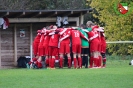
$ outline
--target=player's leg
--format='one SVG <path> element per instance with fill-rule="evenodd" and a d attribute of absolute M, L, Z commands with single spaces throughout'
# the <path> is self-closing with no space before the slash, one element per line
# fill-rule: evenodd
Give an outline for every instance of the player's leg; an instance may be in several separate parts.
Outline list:
<path fill-rule="evenodd" d="M 71 68 L 72 62 L 70 54 L 71 53 L 67 53 L 68 61 L 68 68 Z"/>
<path fill-rule="evenodd" d="M 101 67 L 105 68 L 106 66 L 106 44 L 102 44 L 102 49 L 101 47 L 102 51 L 101 49 L 102 52 L 101 53 L 103 66 Z"/>
<path fill-rule="evenodd" d="M 49 46 L 49 53 L 48 51 L 49 55 L 49 59 L 48 57 L 49 64 L 49 68 L 53 67 L 51 66 L 52 62 L 52 48 L 53 47 Z"/>
<path fill-rule="evenodd" d="M 102 61 L 103 65 L 102 67 L 105 68 L 106 66 L 106 54 L 105 53 L 101 53 L 102 57 L 102 58 L 103 63 Z"/>
<path fill-rule="evenodd" d="M 65 44 L 65 53 L 67 54 L 68 62 L 67 61 L 68 65 L 68 68 L 71 68 L 71 62 L 70 49 L 70 44 Z"/>
<path fill-rule="evenodd" d="M 93 59 L 94 63 L 94 68 L 97 68 L 98 66 L 98 62 L 99 56 L 98 51 L 94 51 L 93 53 L 93 57 L 94 61 Z"/>
<path fill-rule="evenodd" d="M 79 66 L 77 67 L 82 68 L 82 64 L 81 51 L 81 45 L 77 45 L 77 49 L 78 57 L 78 64 Z"/>
<path fill-rule="evenodd" d="M 89 63 L 89 68 L 92 68 L 93 66 L 94 59 L 93 55 L 94 57 L 93 52 L 93 46 L 94 48 L 92 41 L 89 46 L 89 56 L 90 54 Z"/>
<path fill-rule="evenodd" d="M 63 54 L 61 52 L 60 55 L 59 64 L 60 68 L 63 68 Z"/>
<path fill-rule="evenodd" d="M 76 46 L 78 45 L 72 45 L 73 58 L 74 64 L 74 68 L 77 69 L 77 63 L 78 65 L 76 55 L 77 51 L 77 47 Z"/>
<path fill-rule="evenodd" d="M 52 55 L 52 61 L 51 65 L 52 69 L 55 69 L 55 59 L 57 54 L 58 56 L 58 48 L 57 47 L 53 47 L 52 52 L 53 50 Z"/>
<path fill-rule="evenodd" d="M 65 47 L 65 44 L 61 43 L 60 44 L 59 52 L 60 56 L 59 63 L 60 68 L 63 68 L 63 56 L 65 52 L 64 53 L 65 49 L 64 51 Z"/>
<path fill-rule="evenodd" d="M 84 56 L 85 64 L 85 68 L 88 68 L 88 61 L 89 63 L 88 58 L 89 48 L 84 48 Z"/>
<path fill-rule="evenodd" d="M 42 68 L 42 57 L 44 53 L 43 46 L 41 44 L 38 48 L 38 52 L 39 50 L 38 55 L 39 57 L 37 61 L 37 66 L 38 68 Z"/>
<path fill-rule="evenodd" d="M 85 66 L 85 59 L 84 52 L 84 48 L 81 48 L 81 54 L 82 62 L 82 66 Z"/>
<path fill-rule="evenodd" d="M 98 50 L 97 54 L 98 52 L 98 58 L 99 56 L 97 65 L 100 69 L 101 67 L 102 58 L 101 55 L 101 49 L 102 45 L 99 41 Z"/>
<path fill-rule="evenodd" d="M 99 56 L 97 65 L 100 69 L 101 68 L 102 58 L 101 54 L 102 53 L 98 52 L 98 58 Z"/>

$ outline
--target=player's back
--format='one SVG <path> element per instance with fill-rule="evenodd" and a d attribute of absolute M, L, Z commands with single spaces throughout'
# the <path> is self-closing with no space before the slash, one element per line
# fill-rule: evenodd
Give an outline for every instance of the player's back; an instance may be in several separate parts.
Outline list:
<path fill-rule="evenodd" d="M 95 36 L 99 34 L 96 32 L 90 31 L 92 32 L 88 32 L 89 39 L 90 39 Z M 99 42 L 99 40 L 98 35 L 97 37 L 92 39 L 90 42 Z"/>
<path fill-rule="evenodd" d="M 35 43 L 39 43 L 40 42 L 41 34 L 39 32 L 39 35 L 38 33 L 36 37 L 35 37 L 33 42 Z"/>
<path fill-rule="evenodd" d="M 48 45 L 49 43 L 50 37 L 51 36 L 47 34 L 47 35 L 44 36 L 44 40 L 43 45 Z"/>
<path fill-rule="evenodd" d="M 49 42 L 49 46 L 58 47 L 59 38 L 59 34 L 54 34 L 52 35 L 51 36 Z"/>
<path fill-rule="evenodd" d="M 72 40 L 72 44 L 81 44 L 80 32 L 77 30 L 72 30 L 71 33 Z"/>
<path fill-rule="evenodd" d="M 70 38 L 71 32 L 68 28 L 61 36 L 60 34 L 60 38 L 62 38 L 66 36 L 70 36 L 68 37 L 61 42 L 66 43 L 70 43 Z M 63 31 L 62 29 L 61 31 Z"/>

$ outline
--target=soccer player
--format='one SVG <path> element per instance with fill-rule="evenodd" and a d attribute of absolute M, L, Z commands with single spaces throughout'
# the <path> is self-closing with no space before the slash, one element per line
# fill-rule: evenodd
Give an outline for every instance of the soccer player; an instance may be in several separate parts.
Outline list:
<path fill-rule="evenodd" d="M 38 55 L 39 57 L 37 61 L 37 66 L 38 68 L 42 68 L 42 56 L 44 56 L 44 49 L 43 44 L 44 38 L 44 34 L 46 30 L 46 28 L 43 28 L 41 34 L 41 36 L 38 48 Z"/>
<path fill-rule="evenodd" d="M 82 65 L 86 66 L 84 67 L 87 68 L 88 68 L 88 61 L 89 47 L 89 43 L 86 39 L 82 38 L 81 39 L 81 43 L 82 47 L 81 52 L 82 61 Z M 82 24 L 78 27 L 80 28 L 77 28 L 84 36 L 88 38 L 88 36 L 87 32 L 91 31 L 91 29 L 86 28 L 88 29 L 84 29 L 87 27 L 86 26 Z"/>
<path fill-rule="evenodd" d="M 98 55 L 99 57 L 97 61 L 97 67 L 101 68 L 101 62 L 102 60 L 101 51 L 102 53 L 101 48 L 102 44 L 101 37 L 101 32 L 103 32 L 102 28 L 100 26 L 98 29 L 97 27 L 98 37 L 100 45 L 98 49 L 99 49 L 98 52 L 99 50 Z"/>
<path fill-rule="evenodd" d="M 105 68 L 106 66 L 106 48 L 107 46 L 105 38 L 104 29 L 103 27 L 100 27 L 101 31 L 100 30 L 101 40 L 101 52 L 103 65 L 102 67 Z"/>
<path fill-rule="evenodd" d="M 36 62 L 38 58 L 38 48 L 41 36 L 41 31 L 43 30 L 37 30 L 37 35 L 34 39 L 33 44 L 33 52 L 35 57 L 33 57 L 29 63 L 31 69 L 32 67 L 33 69 L 33 64 L 36 64 Z"/>
<path fill-rule="evenodd" d="M 60 68 L 63 68 L 63 57 L 66 53 L 67 54 L 68 62 L 68 68 L 71 68 L 71 63 L 70 50 L 70 39 L 71 31 L 67 28 L 62 28 L 61 30 L 60 28 L 59 36 L 60 34 L 59 44 L 58 48 L 59 47 L 60 61 Z"/>
<path fill-rule="evenodd" d="M 57 26 L 53 26 L 52 30 L 51 28 L 52 32 L 49 33 L 50 37 L 49 43 L 48 47 L 49 45 L 49 65 L 51 69 L 55 69 L 55 59 L 58 54 L 58 48 L 59 36 L 58 32 L 59 32 L 57 28 Z"/>
<path fill-rule="evenodd" d="M 44 50 L 45 62 L 47 68 L 49 65 L 49 52 L 48 54 L 49 50 L 48 45 L 49 44 L 50 36 L 49 34 L 51 30 L 50 30 L 52 26 L 51 26 L 47 27 L 47 28 L 44 34 L 44 38 L 43 45 Z"/>
<path fill-rule="evenodd" d="M 100 27 L 96 25 L 92 27 L 92 31 L 90 32 L 88 32 L 90 43 L 90 48 L 91 60 L 89 68 L 92 68 L 93 66 L 93 61 L 94 63 L 94 68 L 97 68 L 98 67 L 99 53 L 100 42 L 99 42 L 97 29 Z"/>
<path fill-rule="evenodd" d="M 33 43 L 33 51 L 35 58 L 38 54 L 38 46 L 40 41 L 41 35 L 41 30 L 37 30 L 37 35 L 34 40 Z"/>
<path fill-rule="evenodd" d="M 76 69 L 76 68 L 82 68 L 82 59 L 81 59 L 81 39 L 80 38 L 82 37 L 82 38 L 84 38 L 89 41 L 88 38 L 84 36 L 80 31 L 74 28 L 71 30 L 71 37 L 72 37 L 72 52 L 73 52 L 73 59 L 74 59 L 74 67 Z M 76 54 L 78 56 L 78 61 L 77 61 Z M 77 67 L 77 64 L 78 64 L 78 67 Z M 77 63 L 77 62 L 79 62 Z"/>

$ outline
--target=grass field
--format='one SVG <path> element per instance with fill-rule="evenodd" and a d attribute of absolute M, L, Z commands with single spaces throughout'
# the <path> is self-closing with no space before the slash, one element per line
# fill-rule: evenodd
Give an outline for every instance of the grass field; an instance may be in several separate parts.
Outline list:
<path fill-rule="evenodd" d="M 107 61 L 107 66 L 106 68 L 98 69 L 57 69 L 53 70 L 49 69 L 1 69 L 0 72 L 0 88 L 132 88 L 133 84 L 133 66 L 129 66 L 129 60 L 109 60 L 111 61 Z"/>

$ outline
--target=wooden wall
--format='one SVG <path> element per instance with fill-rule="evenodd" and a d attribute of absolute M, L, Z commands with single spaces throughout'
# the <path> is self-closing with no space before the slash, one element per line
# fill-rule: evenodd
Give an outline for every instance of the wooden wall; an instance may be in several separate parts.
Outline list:
<path fill-rule="evenodd" d="M 1 27 L 0 31 L 1 29 L 0 33 L 1 31 L 1 37 L 0 35 L 1 39 L 1 65 L 4 69 L 5 65 L 7 67 L 9 67 L 14 65 L 14 41 L 13 43 L 14 39 L 13 37 L 14 35 L 13 27 L 9 27 L 8 29 L 2 29 Z"/>
<path fill-rule="evenodd" d="M 17 57 L 19 58 L 21 56 L 29 56 L 30 54 L 30 47 L 29 49 L 30 45 L 30 27 L 25 25 L 21 26 L 16 25 L 17 33 Z M 25 37 L 20 37 L 20 31 L 21 29 L 25 31 Z"/>
<path fill-rule="evenodd" d="M 0 47 L 1 45 L 0 54 L 1 52 L 0 57 L 1 57 L 0 60 L 1 58 L 0 64 L 0 68 L 11 68 L 16 67 L 17 64 L 14 63 L 17 63 L 15 59 L 15 44 L 16 46 L 17 53 L 16 56 L 17 54 L 16 58 L 18 59 L 21 56 L 30 56 L 30 31 L 31 33 L 30 29 L 31 28 L 32 32 L 31 35 L 32 33 L 33 38 L 32 36 L 32 41 L 33 41 L 37 33 L 37 30 L 42 28 L 46 25 L 43 25 L 43 23 L 38 23 L 40 24 L 36 23 L 32 24 L 32 25 L 32 27 L 30 27 L 31 25 L 31 24 L 28 24 L 22 23 L 20 24 L 10 24 L 9 28 L 5 29 L 0 28 Z M 22 28 L 25 32 L 25 37 L 20 37 L 20 31 Z M 15 43 L 14 38 L 16 36 L 16 44 Z M 15 36 L 15 31 L 16 30 L 16 34 Z M 15 27 L 15 25 L 16 25 L 16 29 Z"/>

